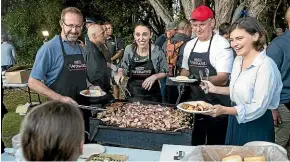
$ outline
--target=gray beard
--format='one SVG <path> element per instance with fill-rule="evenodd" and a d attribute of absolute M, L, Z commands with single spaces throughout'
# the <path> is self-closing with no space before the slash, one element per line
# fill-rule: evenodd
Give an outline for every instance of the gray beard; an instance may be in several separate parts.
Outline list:
<path fill-rule="evenodd" d="M 78 40 L 78 36 L 72 36 L 66 35 L 67 40 L 71 42 L 76 42 Z"/>

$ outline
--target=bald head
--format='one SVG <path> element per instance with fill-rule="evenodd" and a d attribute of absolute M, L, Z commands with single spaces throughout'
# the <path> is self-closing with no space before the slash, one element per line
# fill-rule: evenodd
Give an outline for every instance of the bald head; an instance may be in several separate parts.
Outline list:
<path fill-rule="evenodd" d="M 104 31 L 101 25 L 97 24 L 95 24 L 91 25 L 88 29 L 88 36 L 90 40 L 90 41 L 95 42 L 93 43 L 99 42 L 103 43 L 104 41 Z"/>
<path fill-rule="evenodd" d="M 288 25 L 289 30 L 290 28 L 290 7 L 288 7 L 288 8 L 285 15 L 285 19 Z"/>

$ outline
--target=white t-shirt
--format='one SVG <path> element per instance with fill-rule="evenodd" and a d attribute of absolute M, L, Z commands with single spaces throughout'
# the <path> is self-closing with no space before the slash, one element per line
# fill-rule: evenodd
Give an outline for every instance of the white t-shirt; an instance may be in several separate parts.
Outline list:
<path fill-rule="evenodd" d="M 221 36 L 217 34 L 215 34 L 212 41 L 210 49 L 210 54 L 209 56 L 211 65 L 215 68 L 217 72 L 222 72 L 231 73 L 232 68 L 233 64 L 234 58 L 233 52 L 228 41 L 228 40 Z M 194 45 L 197 40 L 197 38 L 190 40 L 185 46 L 183 55 L 182 68 L 189 70 L 188 64 L 188 60 L 192 49 L 193 49 Z M 207 52 L 209 46 L 210 40 L 204 42 L 198 41 L 194 49 L 194 52 Z"/>

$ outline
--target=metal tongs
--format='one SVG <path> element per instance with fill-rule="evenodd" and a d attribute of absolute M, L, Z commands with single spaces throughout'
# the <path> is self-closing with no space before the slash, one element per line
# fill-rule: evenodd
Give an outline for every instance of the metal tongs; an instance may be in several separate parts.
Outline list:
<path fill-rule="evenodd" d="M 209 79 L 209 69 L 207 68 L 205 70 L 206 78 L 207 82 Z M 201 71 L 199 71 L 199 76 L 202 82 L 203 79 L 204 81 L 203 76 L 203 72 Z M 208 89 L 206 89 L 204 90 L 205 94 L 208 94 Z M 205 85 L 205 83 L 201 82 L 202 85 Z"/>
<path fill-rule="evenodd" d="M 102 108 L 92 106 L 78 105 L 78 108 L 90 110 L 101 111 L 107 110 Z"/>
<path fill-rule="evenodd" d="M 183 94 L 184 94 L 185 88 L 185 84 L 183 83 L 179 84 L 177 87 L 179 96 L 178 97 L 177 102 L 176 100 L 176 105 L 178 105 Z"/>
<path fill-rule="evenodd" d="M 118 84 L 117 84 L 121 91 L 124 95 L 124 96 L 127 100 L 127 96 L 126 91 L 131 98 L 131 93 L 129 91 L 126 87 L 124 89 L 121 81 L 123 79 L 120 79 Z"/>

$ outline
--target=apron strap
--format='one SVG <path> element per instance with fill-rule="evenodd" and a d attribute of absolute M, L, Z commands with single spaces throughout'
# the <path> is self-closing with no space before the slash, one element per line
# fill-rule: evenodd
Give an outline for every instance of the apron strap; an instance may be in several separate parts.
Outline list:
<path fill-rule="evenodd" d="M 212 32 L 212 36 L 210 40 L 210 44 L 209 45 L 207 53 L 208 52 L 209 54 L 211 45 L 214 35 L 214 32 Z M 194 45 L 191 51 L 191 54 L 193 52 L 194 48 L 195 48 L 197 43 L 199 39 L 198 38 Z"/>
<path fill-rule="evenodd" d="M 59 39 L 62 51 L 63 55 L 66 56 L 67 55 L 65 51 L 64 47 L 61 36 L 59 34 Z M 82 51 L 80 45 L 77 44 L 79 48 L 80 52 L 81 55 L 82 53 Z"/>
<path fill-rule="evenodd" d="M 210 49 L 212 41 L 214 36 L 214 32 L 212 32 L 212 36 L 210 40 L 210 45 L 209 43 L 208 51 L 206 52 L 210 53 Z"/>
<path fill-rule="evenodd" d="M 65 53 L 64 46 L 62 40 L 61 35 L 59 35 L 59 39 L 62 51 L 62 53 L 65 57 L 66 55 L 66 51 Z"/>

